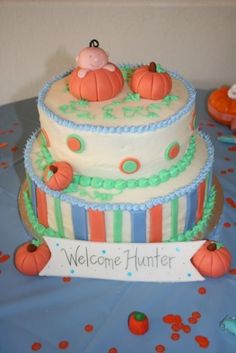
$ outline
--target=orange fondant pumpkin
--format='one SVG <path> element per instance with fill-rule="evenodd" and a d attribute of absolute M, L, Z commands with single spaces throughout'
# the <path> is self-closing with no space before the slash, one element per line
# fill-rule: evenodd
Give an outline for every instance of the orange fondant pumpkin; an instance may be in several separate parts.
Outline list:
<path fill-rule="evenodd" d="M 192 259 L 193 264 L 196 268 L 203 276 L 212 277 L 218 277 L 222 276 L 228 272 L 230 268 L 231 260 L 231 254 L 222 244 L 211 241 L 206 241 L 200 249 L 195 254 Z"/>
<path fill-rule="evenodd" d="M 160 72 L 156 71 L 156 64 L 152 61 L 149 66 L 147 65 L 141 67 L 135 70 L 132 76 L 130 85 L 133 92 L 139 93 L 141 97 L 147 99 L 158 100 L 163 98 L 168 95 L 171 90 L 172 86 L 172 80 L 169 74 L 162 69 L 161 68 Z"/>
<path fill-rule="evenodd" d="M 228 94 L 230 88 L 228 86 L 224 86 L 220 88 L 213 91 L 210 95 L 208 99 L 208 111 L 213 118 L 218 122 L 221 124 L 231 126 L 233 125 L 235 130 L 236 112 L 236 99 L 232 99 Z"/>
<path fill-rule="evenodd" d="M 138 312 L 132 312 L 129 316 L 128 321 L 128 325 L 130 332 L 136 335 L 142 335 L 146 333 L 148 331 L 149 327 L 149 321 L 147 317 L 144 313 Z"/>
<path fill-rule="evenodd" d="M 104 68 L 89 71 L 83 78 L 78 77 L 78 72 L 80 69 L 78 66 L 71 74 L 69 80 L 69 89 L 71 94 L 78 99 L 82 99 L 90 101 L 102 101 L 110 99 L 116 96 L 122 89 L 124 82 L 122 74 L 120 70 L 113 64 L 111 64 L 115 67 L 115 71 L 110 71 Z"/>
<path fill-rule="evenodd" d="M 45 169 L 44 176 L 44 181 L 45 183 L 50 189 L 55 190 L 62 190 L 66 188 L 72 182 L 73 176 L 73 170 L 70 164 L 66 162 L 54 162 L 54 163 L 50 165 Z"/>
<path fill-rule="evenodd" d="M 16 250 L 15 257 L 15 265 L 18 270 L 24 274 L 34 276 L 39 274 L 48 262 L 51 256 L 50 250 L 45 242 L 38 246 L 38 247 L 31 243 L 27 242 L 21 246 Z"/>

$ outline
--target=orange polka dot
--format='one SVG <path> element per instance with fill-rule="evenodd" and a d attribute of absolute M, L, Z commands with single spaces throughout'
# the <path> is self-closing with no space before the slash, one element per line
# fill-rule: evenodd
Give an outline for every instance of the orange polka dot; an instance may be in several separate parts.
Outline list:
<path fill-rule="evenodd" d="M 79 140 L 73 137 L 69 138 L 68 138 L 67 142 L 68 146 L 72 151 L 76 151 L 80 150 L 81 146 L 81 144 Z"/>
<path fill-rule="evenodd" d="M 71 277 L 63 277 L 62 281 L 63 279 L 63 282 L 67 283 L 71 281 Z"/>
<path fill-rule="evenodd" d="M 118 349 L 114 347 L 111 347 L 108 352 L 109 353 L 118 353 Z"/>

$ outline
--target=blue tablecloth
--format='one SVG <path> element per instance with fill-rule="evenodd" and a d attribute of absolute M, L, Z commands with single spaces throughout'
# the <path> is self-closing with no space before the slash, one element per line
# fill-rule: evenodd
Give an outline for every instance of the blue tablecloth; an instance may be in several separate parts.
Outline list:
<path fill-rule="evenodd" d="M 35 99 L 29 99 L 0 107 L 0 290 L 0 353 L 23 353 L 34 352 L 51 353 L 63 351 L 75 353 L 147 353 L 162 351 L 174 353 L 201 352 L 202 348 L 196 343 L 195 336 L 206 336 L 210 345 L 204 350 L 213 353 L 236 353 L 236 338 L 220 329 L 219 323 L 227 315 L 236 315 L 236 276 L 234 271 L 219 279 L 208 279 L 203 282 L 171 284 L 145 283 L 135 283 L 73 278 L 28 277 L 21 274 L 14 268 L 13 257 L 15 248 L 31 238 L 20 219 L 18 212 L 17 199 L 19 188 L 24 178 L 23 151 L 26 140 L 39 124 Z M 210 135 L 215 146 L 216 154 L 214 169 L 223 187 L 225 201 L 222 224 L 218 229 L 220 239 L 231 251 L 233 258 L 232 268 L 236 267 L 236 150 L 234 145 L 223 144 L 216 140 L 218 135 L 230 133 L 229 129 L 214 122 L 207 113 L 206 106 L 207 91 L 199 90 L 197 97 L 197 113 L 201 128 Z M 144 336 L 136 336 L 130 333 L 127 327 L 128 314 L 133 311 L 142 311 L 149 317 L 150 329 Z M 183 322 L 191 328 L 191 332 L 178 331 L 180 336 L 171 336 L 173 332 L 170 326 L 162 320 L 168 313 L 181 315 Z M 195 324 L 187 321 L 193 312 L 198 312 L 201 316 Z"/>

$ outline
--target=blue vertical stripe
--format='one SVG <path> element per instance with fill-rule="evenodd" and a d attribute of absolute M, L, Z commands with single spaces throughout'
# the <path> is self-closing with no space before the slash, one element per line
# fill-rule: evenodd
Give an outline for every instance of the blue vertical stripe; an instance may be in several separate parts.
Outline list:
<path fill-rule="evenodd" d="M 88 235 L 87 216 L 87 211 L 82 207 L 80 207 L 76 205 L 72 205 L 72 219 L 74 231 L 74 235 L 76 239 L 83 240 L 88 240 Z"/>
<path fill-rule="evenodd" d="M 34 212 L 34 213 L 37 218 L 37 210 L 36 195 L 36 185 L 32 180 L 31 182 L 31 197 L 32 205 Z"/>
<path fill-rule="evenodd" d="M 141 211 L 135 211 L 131 212 L 131 234 L 132 242 L 143 243 L 147 242 L 146 241 L 146 211 L 145 211 L 139 210 Z"/>
<path fill-rule="evenodd" d="M 194 226 L 196 220 L 197 202 L 197 197 L 198 197 L 197 193 L 197 189 L 192 192 L 187 194 L 187 200 L 186 215 L 186 219 L 184 232 L 190 229 Z"/>

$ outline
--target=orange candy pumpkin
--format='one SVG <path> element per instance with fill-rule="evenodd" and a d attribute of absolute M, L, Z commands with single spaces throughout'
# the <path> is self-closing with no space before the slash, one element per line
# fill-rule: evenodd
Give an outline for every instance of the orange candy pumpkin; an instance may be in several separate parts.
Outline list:
<path fill-rule="evenodd" d="M 203 276 L 212 277 L 218 277 L 222 276 L 228 272 L 230 268 L 231 260 L 231 254 L 221 243 L 217 243 L 213 241 L 206 241 L 193 257 L 192 262 L 196 268 Z"/>
<path fill-rule="evenodd" d="M 43 178 L 45 183 L 50 189 L 59 191 L 65 189 L 72 182 L 73 176 L 73 170 L 70 164 L 66 162 L 54 162 L 54 163 L 50 165 L 45 169 Z"/>
<path fill-rule="evenodd" d="M 147 317 L 144 313 L 138 312 L 132 312 L 129 316 L 128 321 L 128 325 L 130 332 L 136 335 L 142 335 L 146 333 L 148 331 L 149 327 L 149 321 Z"/>
<path fill-rule="evenodd" d="M 171 90 L 172 86 L 172 80 L 169 74 L 162 69 L 159 70 L 159 73 L 156 69 L 156 65 L 153 61 L 148 65 L 150 66 L 146 65 L 136 69 L 132 76 L 130 84 L 132 91 L 139 94 L 142 98 L 148 99 L 157 100 L 163 99 L 166 95 L 168 95 Z"/>
<path fill-rule="evenodd" d="M 31 243 L 27 242 L 21 246 L 16 250 L 15 257 L 15 265 L 18 270 L 24 274 L 32 276 L 38 275 L 42 270 L 48 262 L 51 256 L 51 253 L 46 243 L 43 243 L 40 245 L 38 247 Z"/>
<path fill-rule="evenodd" d="M 90 101 L 102 101 L 110 99 L 116 96 L 122 89 L 124 81 L 121 71 L 113 64 L 111 64 L 115 67 L 115 71 L 110 71 L 104 68 L 89 71 L 83 78 L 78 77 L 78 72 L 80 69 L 78 66 L 71 74 L 69 80 L 69 89 L 71 94 L 78 99 L 82 99 Z"/>
<path fill-rule="evenodd" d="M 228 93 L 230 88 L 228 86 L 224 86 L 220 88 L 213 91 L 210 95 L 208 99 L 208 111 L 213 118 L 219 123 L 225 125 L 231 126 L 232 130 L 236 129 L 236 99 L 233 99 L 229 97 Z"/>

